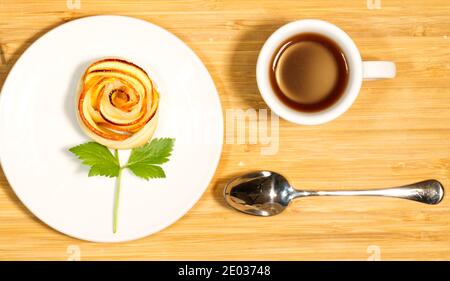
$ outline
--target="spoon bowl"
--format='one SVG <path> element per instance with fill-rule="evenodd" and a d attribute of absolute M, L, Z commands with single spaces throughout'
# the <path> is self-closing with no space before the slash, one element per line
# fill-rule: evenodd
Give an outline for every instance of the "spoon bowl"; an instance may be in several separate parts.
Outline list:
<path fill-rule="evenodd" d="M 296 191 L 290 186 L 286 178 L 277 173 L 269 171 L 257 171 L 233 179 L 226 185 L 224 194 L 227 203 L 234 208 L 245 213 L 261 216 L 271 216 L 282 212 L 290 203 Z"/>

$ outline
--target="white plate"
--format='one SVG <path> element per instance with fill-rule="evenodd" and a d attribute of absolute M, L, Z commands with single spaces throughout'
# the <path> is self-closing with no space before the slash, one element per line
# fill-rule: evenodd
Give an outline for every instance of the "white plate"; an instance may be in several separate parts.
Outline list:
<path fill-rule="evenodd" d="M 11 71 L 3 87 L 0 100 L 0 154 L 2 167 L 10 184 L 21 201 L 41 220 L 58 231 L 80 239 L 99 242 L 116 242 L 137 239 L 159 231 L 173 223 L 181 217 L 195 204 L 207 187 L 216 169 L 221 153 L 223 138 L 223 119 L 221 106 L 217 91 L 207 70 L 197 56 L 179 39 L 164 29 L 142 20 L 118 16 L 95 16 L 72 21 L 55 28 L 36 41 L 20 58 Z M 87 66 L 95 60 L 110 56 L 124 58 L 144 68 L 155 82 L 161 95 L 159 124 L 154 137 L 171 137 L 177 139 L 170 162 L 163 165 L 167 178 L 147 181 L 139 179 L 127 171 L 123 173 L 117 233 L 112 233 L 114 179 L 87 176 L 87 169 L 66 149 L 90 140 L 81 130 L 76 120 L 75 97 L 77 84 Z M 121 160 L 126 158 L 130 151 L 121 151 Z"/>

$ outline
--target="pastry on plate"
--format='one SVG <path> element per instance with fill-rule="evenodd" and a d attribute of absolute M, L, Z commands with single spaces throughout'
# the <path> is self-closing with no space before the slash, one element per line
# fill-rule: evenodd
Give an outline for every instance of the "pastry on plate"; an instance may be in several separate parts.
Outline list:
<path fill-rule="evenodd" d="M 152 136 L 157 126 L 158 114 L 159 94 L 148 74 L 140 67 L 130 62 L 115 58 L 109 58 L 97 61 L 90 65 L 81 79 L 77 101 L 77 113 L 80 125 L 87 135 L 97 142 L 113 149 L 128 149 L 144 145 Z"/>

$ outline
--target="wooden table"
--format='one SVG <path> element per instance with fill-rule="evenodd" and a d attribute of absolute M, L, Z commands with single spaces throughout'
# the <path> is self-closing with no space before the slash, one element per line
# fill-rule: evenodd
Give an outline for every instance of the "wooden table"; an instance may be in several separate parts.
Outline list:
<path fill-rule="evenodd" d="M 450 259 L 450 199 L 446 197 L 440 205 L 430 206 L 404 200 L 365 198 L 311 198 L 297 202 L 285 213 L 276 217 L 258 218 L 241 214 L 226 208 L 221 194 L 225 182 L 234 175 L 256 169 L 270 169 L 283 172 L 296 187 L 331 189 L 336 188 L 370 188 L 399 185 L 434 177 L 450 188 L 450 2 L 446 0 L 426 0 L 282 1 L 244 0 L 216 1 L 82 1 L 79 7 L 75 1 L 57 0 L 0 0 L 0 87 L 17 59 L 32 42 L 52 28 L 72 19 L 99 14 L 122 14 L 148 20 L 169 30 L 186 42 L 201 58 L 212 75 L 218 89 L 224 110 L 253 108 L 257 110 L 267 108 L 258 92 L 255 79 L 255 65 L 258 52 L 266 38 L 279 26 L 295 19 L 318 18 L 333 22 L 348 32 L 359 47 L 363 58 L 391 60 L 397 64 L 398 76 L 392 80 L 365 82 L 358 100 L 345 115 L 328 124 L 314 127 L 298 126 L 280 119 L 278 154 L 261 155 L 262 144 L 226 144 L 217 172 L 208 189 L 192 210 L 175 224 L 161 232 L 138 241 L 116 244 L 96 244 L 72 239 L 51 229 L 37 219 L 17 200 L 4 175 L 0 171 L 0 260 L 21 259 L 56 260 L 77 259 L 202 260 L 305 260 L 309 259 L 330 260 L 395 260 L 402 259 L 437 260 Z"/>

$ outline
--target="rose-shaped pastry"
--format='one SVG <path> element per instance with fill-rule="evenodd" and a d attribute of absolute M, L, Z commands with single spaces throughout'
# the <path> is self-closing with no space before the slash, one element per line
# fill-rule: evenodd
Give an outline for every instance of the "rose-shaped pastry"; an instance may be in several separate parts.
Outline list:
<path fill-rule="evenodd" d="M 151 80 L 145 71 L 134 64 L 124 60 L 111 58 L 98 61 L 90 65 L 83 76 L 78 97 L 78 118 L 81 126 L 88 136 L 97 142 L 114 149 L 127 149 L 144 145 L 152 136 L 157 126 L 159 95 Z"/>

